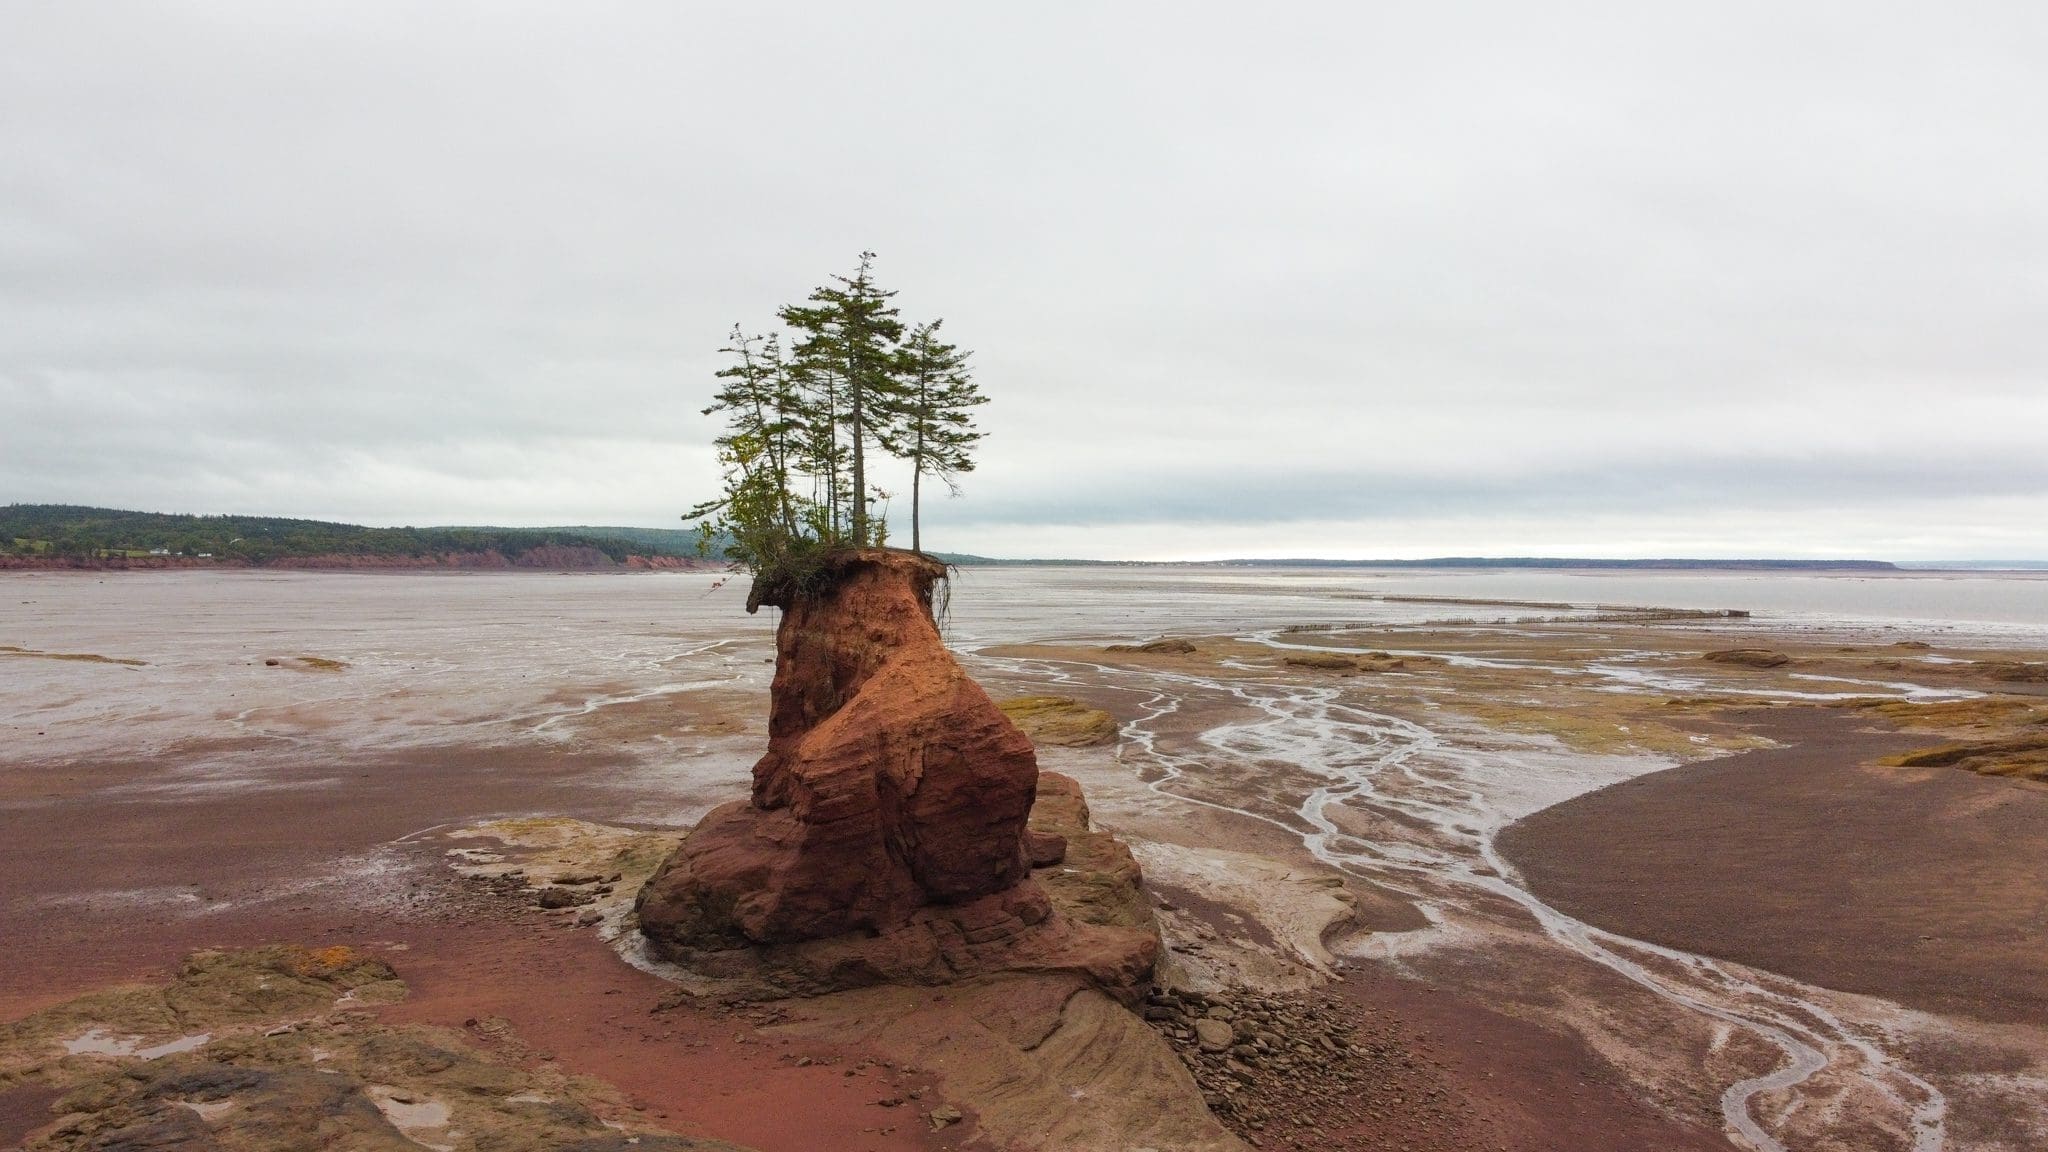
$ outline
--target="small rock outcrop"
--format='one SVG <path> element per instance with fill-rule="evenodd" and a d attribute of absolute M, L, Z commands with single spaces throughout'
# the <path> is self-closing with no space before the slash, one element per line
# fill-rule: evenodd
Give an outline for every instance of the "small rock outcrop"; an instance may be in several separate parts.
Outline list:
<path fill-rule="evenodd" d="M 1753 648 L 1739 648 L 1706 652 L 1701 658 L 1711 662 L 1761 669 L 1777 668 L 1791 663 L 1791 658 L 1786 654 L 1767 649 Z"/>
<path fill-rule="evenodd" d="M 1071 747 L 1090 747 L 1114 744 L 1119 737 L 1120 725 L 1108 712 L 1085 705 L 1070 696 L 1026 696 L 999 701 L 998 706 L 1035 744 Z"/>
<path fill-rule="evenodd" d="M 756 586 L 757 599 L 781 607 L 768 751 L 753 769 L 752 797 L 710 811 L 643 888 L 636 904 L 640 929 L 655 954 L 713 976 L 764 982 L 783 992 L 812 992 L 883 982 L 937 982 L 992 971 L 1075 971 L 1124 998 L 1136 996 L 1157 954 L 1156 935 L 1104 929 L 1058 914 L 1029 869 L 1054 854 L 1051 842 L 1025 834 L 1040 782 L 1033 745 L 943 647 L 930 602 L 944 567 L 926 556 L 868 549 L 837 559 L 808 590 Z"/>
<path fill-rule="evenodd" d="M 1181 638 L 1164 638 L 1139 644 L 1116 644 L 1105 647 L 1105 652 L 1118 653 L 1133 653 L 1163 655 L 1191 655 L 1200 651 L 1191 643 Z"/>

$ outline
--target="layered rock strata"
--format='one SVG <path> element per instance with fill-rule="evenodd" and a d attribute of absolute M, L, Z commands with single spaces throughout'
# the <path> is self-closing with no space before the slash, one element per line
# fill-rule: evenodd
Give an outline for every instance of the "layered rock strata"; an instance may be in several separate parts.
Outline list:
<path fill-rule="evenodd" d="M 1063 858 L 1065 832 L 1048 829 L 1026 837 L 1041 781 L 1032 745 L 945 649 L 932 615 L 932 595 L 944 566 L 921 555 L 868 549 L 837 560 L 809 589 L 756 587 L 756 598 L 781 608 L 767 754 L 754 766 L 752 797 L 709 812 L 642 890 L 635 909 L 652 952 L 706 974 L 765 983 L 778 992 L 815 992 L 882 982 L 940 982 L 998 971 L 1072 971 L 1123 999 L 1137 996 L 1157 956 L 1157 932 L 1059 912 L 1029 870 Z M 1135 892 L 1135 863 L 1126 880 Z"/>

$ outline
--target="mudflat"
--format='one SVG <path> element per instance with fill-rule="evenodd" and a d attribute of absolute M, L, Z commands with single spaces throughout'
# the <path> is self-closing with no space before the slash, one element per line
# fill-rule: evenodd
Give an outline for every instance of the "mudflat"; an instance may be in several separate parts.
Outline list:
<path fill-rule="evenodd" d="M 1763 968 L 1829 988 L 1881 996 L 1915 1008 L 1997 1022 L 2048 1023 L 2048 789 L 1956 770 L 1892 768 L 1877 760 L 1930 742 L 1838 709 L 1730 713 L 1726 718 L 1782 745 L 1652 773 L 1581 796 L 1525 817 L 1501 836 L 1501 849 L 1545 900 L 1581 919 L 1628 936 Z"/>
<path fill-rule="evenodd" d="M 2034 732 L 2048 706 L 2024 677 L 2048 652 L 1983 636 L 1903 643 L 1898 631 L 1593 607 L 1382 603 L 1366 578 L 1053 571 L 973 574 L 958 581 L 947 636 L 996 699 L 1056 697 L 1090 724 L 1088 740 L 1039 743 L 1040 765 L 1080 780 L 1097 823 L 1128 844 L 1145 874 L 1166 948 L 1158 979 L 1177 1006 L 1122 1022 L 1036 983 L 1013 998 L 1070 1025 L 1076 1059 L 1093 1038 L 1149 1039 L 1166 1060 L 1121 1083 L 1192 1109 L 1218 1148 L 1595 1149 L 1777 1147 L 1839 1151 L 2031 1148 L 2048 1126 L 2034 1083 L 2048 1073 L 2040 893 L 2041 788 L 2022 779 L 1880 764 L 1895 752 Z M 959 1043 L 1010 991 L 934 995 L 910 988 L 767 1007 L 685 995 L 626 946 L 632 879 L 557 909 L 538 901 L 567 872 L 612 874 L 582 847 L 667 844 L 713 806 L 743 797 L 765 737 L 770 622 L 739 610 L 745 587 L 697 576 L 15 574 L 0 680 L 0 1060 L 106 1060 L 10 1047 L 5 1032 L 126 981 L 162 984 L 195 949 L 342 946 L 391 966 L 407 996 L 334 1008 L 351 1029 L 429 1029 L 536 1082 L 575 1076 L 605 1124 L 766 1150 L 994 1147 L 1060 1085 L 1049 1068 Z M 1218 1053 L 1196 1045 L 1187 1004 L 1232 1005 L 1290 1033 Z M 57 1090 L 32 1078 L 0 1082 L 0 1139 L 52 1124 Z M 1296 1052 L 1340 1023 L 1350 1047 Z"/>

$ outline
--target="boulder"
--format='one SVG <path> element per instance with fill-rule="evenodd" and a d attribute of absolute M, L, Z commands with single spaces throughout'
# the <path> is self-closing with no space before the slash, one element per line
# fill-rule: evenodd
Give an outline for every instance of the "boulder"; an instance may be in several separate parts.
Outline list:
<path fill-rule="evenodd" d="M 1048 867 L 1062 863 L 1066 856 L 1068 846 L 1065 837 L 1056 833 L 1027 829 L 1024 842 L 1029 863 L 1033 869 Z"/>

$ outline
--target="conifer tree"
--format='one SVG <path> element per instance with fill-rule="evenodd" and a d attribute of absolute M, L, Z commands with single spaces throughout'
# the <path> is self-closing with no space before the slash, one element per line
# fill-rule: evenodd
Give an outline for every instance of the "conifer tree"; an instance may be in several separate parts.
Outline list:
<path fill-rule="evenodd" d="M 841 494 L 837 474 L 838 437 L 835 431 L 828 459 L 828 491 L 833 524 L 846 524 L 848 544 L 863 548 L 876 540 L 869 523 L 866 448 L 869 441 L 888 431 L 887 416 L 902 386 L 896 372 L 901 362 L 895 348 L 904 331 L 891 299 L 896 293 L 877 287 L 872 275 L 873 252 L 863 252 L 854 276 L 833 276 L 838 285 L 817 288 L 809 296 L 810 305 L 786 305 L 778 315 L 798 336 L 792 353 L 817 394 L 826 400 L 825 421 L 833 427 L 845 427 L 844 452 L 849 463 L 848 492 Z"/>
<path fill-rule="evenodd" d="M 915 327 L 901 349 L 901 390 L 891 398 L 891 417 L 882 441 L 890 452 L 912 465 L 912 551 L 921 551 L 921 478 L 928 473 L 942 480 L 956 496 L 959 490 L 955 477 L 974 468 L 971 450 L 984 434 L 973 426 L 971 409 L 987 401 L 967 371 L 969 354 L 937 338 L 943 320 L 934 320 Z"/>
<path fill-rule="evenodd" d="M 720 349 L 734 360 L 714 375 L 723 382 L 704 414 L 727 412 L 727 433 L 714 441 L 727 476 L 725 495 L 689 510 L 685 519 L 704 519 L 702 530 L 707 540 L 715 533 L 730 535 L 735 558 L 753 564 L 786 552 L 799 533 L 800 514 L 790 490 L 792 469 L 805 422 L 801 404 L 782 359 L 779 336 L 748 335 L 736 323 L 727 347 Z"/>
<path fill-rule="evenodd" d="M 844 504 L 846 452 L 840 438 L 843 387 L 837 374 L 818 371 L 815 365 L 798 355 L 784 360 L 779 366 L 797 415 L 791 435 L 792 482 L 799 476 L 808 480 L 809 496 L 801 501 L 804 512 L 803 522 L 817 542 L 834 543 L 845 534 L 841 512 Z"/>
<path fill-rule="evenodd" d="M 872 277 L 873 252 L 862 252 L 857 271 L 811 293 L 806 303 L 777 310 L 792 336 L 786 351 L 782 334 L 750 335 L 736 324 L 724 352 L 732 360 L 715 374 L 720 385 L 704 414 L 725 413 L 727 432 L 715 440 L 726 491 L 686 513 L 685 519 L 700 520 L 701 545 L 708 553 L 722 539 L 728 557 L 752 569 L 773 588 L 814 588 L 837 549 L 882 546 L 888 537 L 885 511 L 870 507 L 884 495 L 869 482 L 867 449 L 873 445 L 912 464 L 912 548 L 920 550 L 922 477 L 937 476 L 957 493 L 954 476 L 973 469 L 972 448 L 983 436 L 972 424 L 971 409 L 986 401 L 967 372 L 967 354 L 939 339 L 940 321 L 920 325 L 907 339 L 890 291 L 879 288 Z"/>

